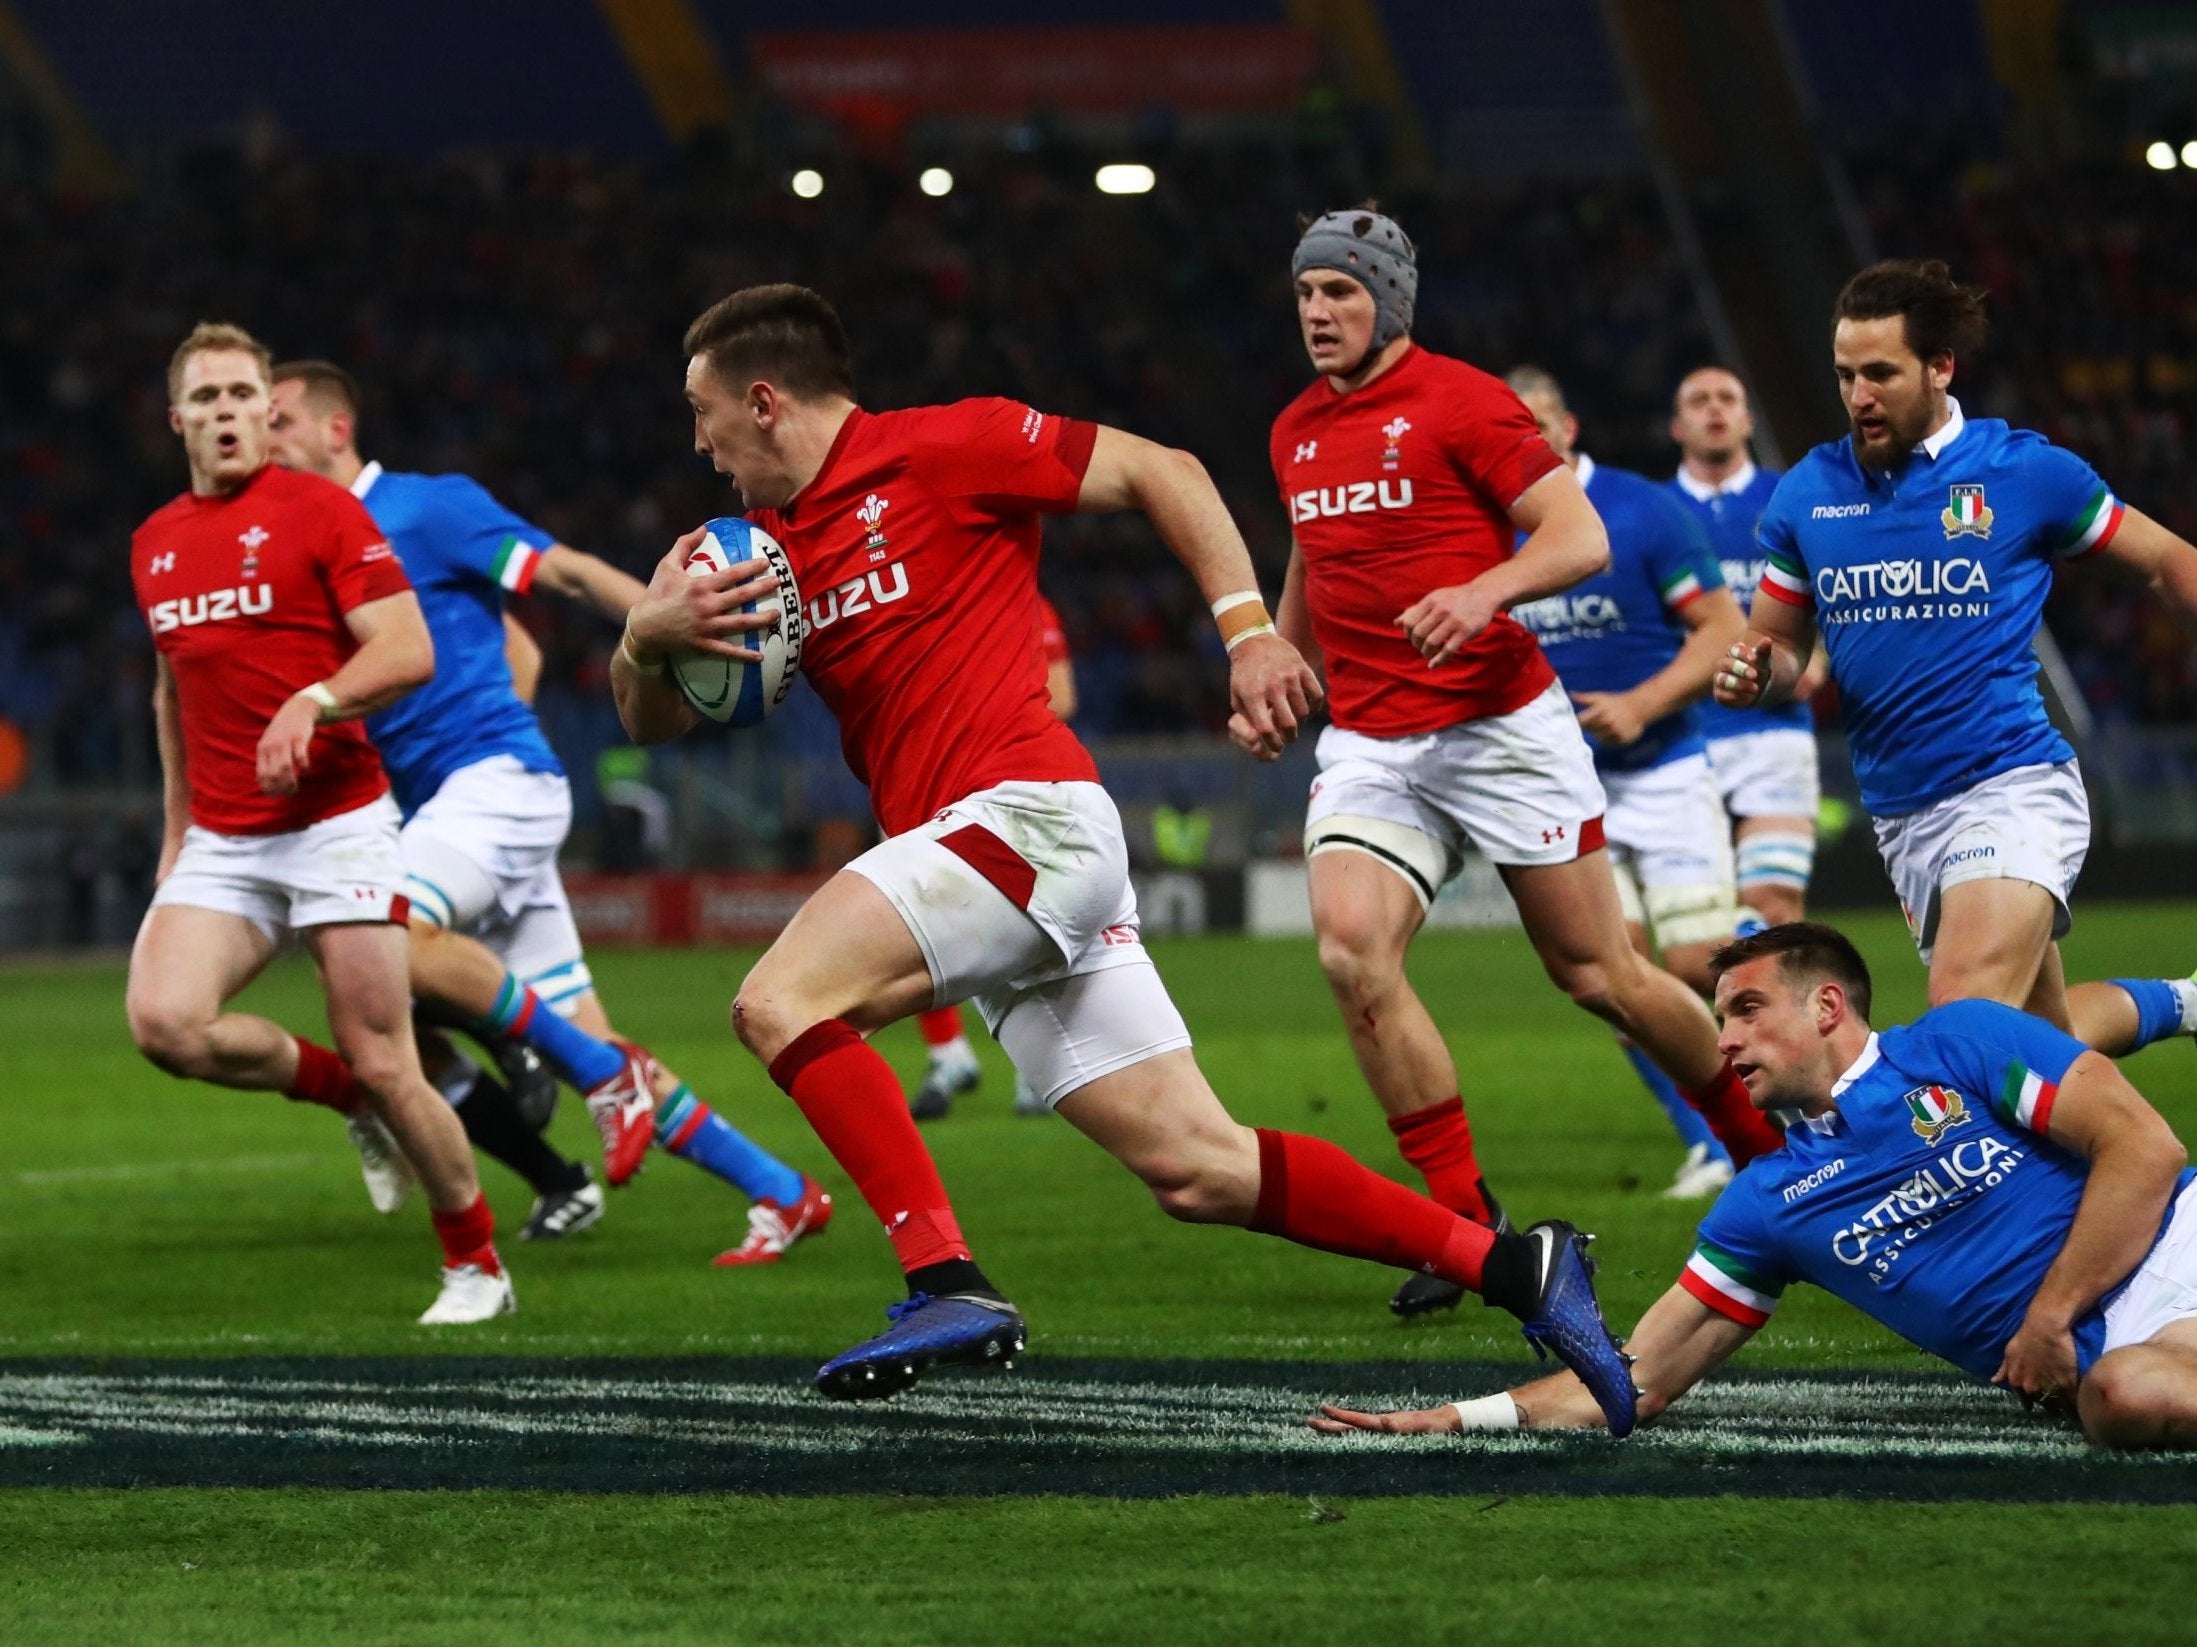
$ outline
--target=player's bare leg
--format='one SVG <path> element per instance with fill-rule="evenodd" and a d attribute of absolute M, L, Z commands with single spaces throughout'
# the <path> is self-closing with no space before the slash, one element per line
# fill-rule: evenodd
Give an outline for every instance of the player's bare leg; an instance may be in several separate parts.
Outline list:
<path fill-rule="evenodd" d="M 1527 934 L 1551 979 L 1576 1003 L 1628 1035 L 1676 1083 L 1739 1164 L 1780 1145 L 1776 1127 L 1756 1111 L 1718 1046 L 1714 1021 L 1700 997 L 1677 978 L 1643 960 L 1628 941 L 1623 914 L 1606 852 L 1595 851 L 1564 864 L 1501 867 Z"/>
<path fill-rule="evenodd" d="M 150 911 L 136 936 L 130 966 L 125 1006 L 133 1040 L 147 1059 L 170 1075 L 241 1089 L 279 1091 L 289 1083 L 297 1064 L 296 1041 L 280 1025 L 254 1014 L 223 1012 L 223 1005 L 261 972 L 275 952 L 275 940 L 245 916 L 185 905 L 165 905 Z"/>
<path fill-rule="evenodd" d="M 1966 881 L 1942 890 L 1929 972 L 1928 999 L 1931 1007 L 1962 999 L 1988 999 L 2039 1013 L 2062 1029 L 2070 1029 L 2063 981 L 2057 988 L 2043 976 L 2052 938 L 2055 907 L 2052 893 L 2036 883 L 2006 877 Z"/>
<path fill-rule="evenodd" d="M 1765 925 L 1778 925 L 1805 919 L 1806 889 L 1779 882 L 1742 880 L 1737 889 L 1740 902 L 1758 913 Z M 1741 818 L 1736 825 L 1735 840 L 1742 849 L 1751 840 L 1806 837 L 1813 839 L 1817 823 L 1812 817 L 1764 815 Z"/>
<path fill-rule="evenodd" d="M 2111 1351 L 2096 1362 L 2078 1389 L 2077 1405 L 2086 1438 L 2096 1445 L 2116 1448 L 2197 1447 L 2197 1320 L 2168 1324 L 2147 1341 Z"/>

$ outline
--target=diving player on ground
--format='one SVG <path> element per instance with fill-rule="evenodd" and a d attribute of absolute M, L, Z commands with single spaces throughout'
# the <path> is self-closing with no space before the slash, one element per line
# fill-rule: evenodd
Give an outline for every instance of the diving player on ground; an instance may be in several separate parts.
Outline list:
<path fill-rule="evenodd" d="M 422 1075 L 411 1035 L 396 805 L 361 720 L 427 680 L 435 661 L 422 611 L 383 532 L 343 489 L 268 462 L 269 353 L 239 327 L 205 324 L 185 338 L 169 366 L 170 425 L 183 437 L 191 489 L 148 518 L 132 539 L 132 578 L 159 656 L 154 708 L 164 777 L 165 827 L 157 889 L 132 953 L 126 1006 L 133 1040 L 152 1063 L 182 1077 L 320 1103 L 348 1117 L 373 1187 L 409 1158 L 424 1184 L 444 1254 L 442 1290 L 422 1324 L 477 1323 L 515 1307 L 461 1126 Z M 293 1036 L 265 1018 L 223 1010 L 296 933 L 320 970 L 336 1052 Z"/>
<path fill-rule="evenodd" d="M 1891 261 L 1855 274 L 1836 300 L 1832 358 L 1852 429 L 1846 439 L 1814 448 L 1779 484 L 1758 529 L 1767 561 L 1748 633 L 1715 677 L 1717 701 L 1736 708 L 1787 702 L 1820 633 L 1840 696 L 1863 802 L 1928 975 L 1932 1004 L 1975 997 L 2026 1008 L 2113 1056 L 2197 1027 L 2197 988 L 2188 980 L 2130 979 L 2068 987 L 2056 941 L 2070 926 L 2069 899 L 2089 844 L 2089 809 L 2073 750 L 2046 716 L 2032 647 L 2056 567 L 2089 559 L 2138 577 L 2185 617 L 2197 617 L 2197 549 L 2117 499 L 2083 459 L 1996 419 L 1969 420 L 1949 391 L 1959 360 L 1981 346 L 1986 332 L 1982 291 L 1954 283 L 1945 263 Z"/>
<path fill-rule="evenodd" d="M 1759 1104 L 1801 1110 L 1784 1148 L 1747 1166 L 1701 1224 L 1695 1255 L 1631 1336 L 1644 1419 L 1656 1416 L 1731 1357 L 1770 1317 L 1784 1288 L 1797 1280 L 1818 1284 L 1929 1353 L 2024 1397 L 2072 1405 L 2089 1441 L 2109 1447 L 2197 1447 L 2197 1176 L 2175 1134 L 2110 1061 L 2031 1015 L 1977 999 L 1934 1008 L 1908 1027 L 1871 1030 L 1869 973 L 1853 946 L 1831 928 L 1796 922 L 1734 942 L 1715 958 L 1722 1040 Z M 1562 1376 L 1453 1406 L 1378 1415 L 1327 1406 L 1313 1425 L 1330 1433 L 1579 1428 L 1598 1423 L 1597 1409 L 1575 1380 Z"/>
<path fill-rule="evenodd" d="M 1572 999 L 1642 1046 L 1739 1158 L 1777 1145 L 1776 1128 L 1755 1112 L 1715 1046 L 1714 1026 L 1698 997 L 1632 949 L 1604 845 L 1604 793 L 1571 706 L 1532 638 L 1508 613 L 1515 604 L 1564 590 L 1608 565 L 1607 539 L 1591 504 L 1513 393 L 1476 367 L 1420 349 L 1410 335 L 1417 276 L 1412 245 L 1395 223 L 1373 211 L 1338 211 L 1309 224 L 1292 259 L 1301 336 L 1318 378 L 1276 419 L 1269 450 L 1295 539 L 1277 620 L 1283 636 L 1327 670 L 1331 724 L 1321 735 L 1304 839 L 1319 955 L 1366 1081 L 1435 1200 L 1478 1220 L 1500 1219 L 1481 1179 L 1453 1056 L 1405 975 L 1404 955 L 1468 843 L 1497 865 L 1545 970 Z M 1390 1306 L 1406 1316 L 1456 1304 L 1457 1290 L 1423 1275 L 1407 1281 Z"/>
<path fill-rule="evenodd" d="M 839 721 L 850 768 L 868 783 L 887 839 L 820 888 L 747 977 L 732 1008 L 735 1030 L 807 1117 L 885 1227 L 909 1285 L 886 1333 L 827 1362 L 816 1384 L 836 1397 L 892 1394 L 943 1361 L 998 1366 L 1023 1345 L 1024 1321 L 977 1265 L 891 1069 L 863 1037 L 894 1019 L 970 996 L 1032 1088 L 1143 1180 L 1172 1217 L 1245 1226 L 1317 1248 L 1438 1275 L 1508 1308 L 1596 1389 L 1617 1434 L 1631 1426 L 1632 1386 L 1595 1310 L 1579 1234 L 1561 1223 L 1500 1235 L 1381 1178 L 1322 1140 L 1235 1124 L 1203 1081 L 1182 1022 L 1140 942 L 1119 820 L 1083 747 L 1049 710 L 1035 636 L 1041 514 L 1140 508 L 1197 580 L 1230 647 L 1232 703 L 1248 737 L 1278 753 L 1319 695 L 1308 669 L 1264 617 L 1247 553 L 1205 471 L 1189 454 L 997 398 L 873 415 L 856 406 L 845 338 L 831 306 L 803 287 L 763 286 L 732 293 L 689 328 L 687 382 L 697 447 L 738 484 L 759 525 L 785 546 L 809 623 L 802 665 Z M 740 655 L 739 635 L 774 620 L 736 607 L 773 587 L 760 559 L 699 579 L 683 569 L 697 531 L 675 545 L 632 614 L 612 674 L 624 724 L 642 742 L 678 736 L 697 719 L 661 666 L 680 647 Z"/>
<path fill-rule="evenodd" d="M 276 458 L 345 486 L 377 516 L 417 592 L 436 647 L 434 680 L 368 723 L 406 820 L 400 837 L 411 913 L 409 952 L 414 993 L 465 1012 L 489 1034 L 521 1034 L 582 1090 L 603 1139 L 607 1176 L 615 1187 L 639 1170 L 651 1138 L 749 1195 L 749 1238 L 718 1258 L 721 1265 L 776 1261 L 795 1240 L 822 1231 L 832 1212 L 825 1191 L 742 1136 L 644 1052 L 618 1041 L 594 988 L 556 863 L 572 817 L 569 785 L 531 710 L 516 694 L 506 656 L 505 597 L 543 588 L 621 620 L 643 588 L 637 580 L 518 518 L 467 477 L 389 473 L 356 450 L 357 384 L 329 362 L 299 360 L 275 368 L 273 426 Z M 523 1235 L 537 1240 L 575 1233 L 602 1216 L 602 1191 L 524 1123 L 508 1095 L 452 1050 L 437 1078 L 476 1142 L 530 1179 L 539 1199 Z"/>

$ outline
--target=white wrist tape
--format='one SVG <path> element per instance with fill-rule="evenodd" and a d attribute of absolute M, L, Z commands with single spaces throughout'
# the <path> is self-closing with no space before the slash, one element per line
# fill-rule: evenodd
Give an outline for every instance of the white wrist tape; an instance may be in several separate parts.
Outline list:
<path fill-rule="evenodd" d="M 1276 626 L 1270 622 L 1262 622 L 1243 629 L 1228 637 L 1224 644 L 1225 652 L 1232 653 L 1242 643 L 1257 636 L 1277 634 Z"/>
<path fill-rule="evenodd" d="M 1211 603 L 1210 611 L 1216 619 L 1228 611 L 1245 604 L 1255 602 L 1263 602 L 1263 597 L 1255 588 L 1235 592 L 1222 596 Z"/>
<path fill-rule="evenodd" d="M 1461 1429 L 1466 1432 L 1486 1432 L 1515 1431 L 1521 1427 L 1521 1415 L 1513 1398 L 1505 1392 L 1470 1400 L 1453 1403 L 1454 1409 L 1459 1416 Z"/>
<path fill-rule="evenodd" d="M 297 695 L 306 697 L 318 707 L 322 720 L 332 716 L 340 709 L 340 703 L 334 693 L 322 682 L 316 682 L 300 689 Z"/>

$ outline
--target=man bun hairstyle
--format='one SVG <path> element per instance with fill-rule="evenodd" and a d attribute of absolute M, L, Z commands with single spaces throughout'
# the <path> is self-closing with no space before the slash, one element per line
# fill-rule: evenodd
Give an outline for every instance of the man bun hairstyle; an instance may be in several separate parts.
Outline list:
<path fill-rule="evenodd" d="M 316 359 L 285 361 L 273 367 L 272 382 L 277 385 L 293 381 L 304 383 L 306 397 L 322 414 L 341 411 L 356 416 L 362 398 L 359 383 L 348 371 L 332 362 Z"/>
<path fill-rule="evenodd" d="M 725 297 L 698 316 L 685 332 L 683 346 L 687 356 L 703 355 L 721 383 L 739 393 L 758 379 L 801 398 L 835 395 L 856 398 L 850 352 L 841 321 L 829 302 L 811 289 L 786 282 L 744 288 Z"/>
<path fill-rule="evenodd" d="M 1907 344 L 1919 359 L 1926 361 L 1948 354 L 1958 360 L 1979 350 L 1987 340 L 1986 288 L 1957 283 L 1944 260 L 1884 260 L 1854 274 L 1841 291 L 1834 305 L 1834 320 L 1863 321 L 1898 316 L 1903 319 Z"/>
<path fill-rule="evenodd" d="M 271 376 L 272 352 L 242 327 L 226 322 L 200 321 L 175 349 L 168 366 L 167 385 L 171 403 L 180 395 L 184 369 L 190 358 L 201 353 L 235 350 L 251 354 L 257 359 L 263 376 Z"/>
<path fill-rule="evenodd" d="M 1710 958 L 1709 969 L 1713 979 L 1740 966 L 1772 955 L 1781 958 L 1781 973 L 1789 983 L 1806 988 L 1825 981 L 1838 983 L 1857 1014 L 1865 1023 L 1871 1018 L 1872 986 L 1869 970 L 1858 950 L 1844 934 L 1822 923 L 1802 921 L 1775 925 L 1722 945 Z"/>

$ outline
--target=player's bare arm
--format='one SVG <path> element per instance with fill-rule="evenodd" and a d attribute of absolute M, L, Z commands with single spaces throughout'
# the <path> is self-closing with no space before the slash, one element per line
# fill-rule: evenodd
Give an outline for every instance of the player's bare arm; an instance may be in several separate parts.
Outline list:
<path fill-rule="evenodd" d="M 2197 547 L 2134 508 L 2126 508 L 2121 527 L 2095 557 L 2112 571 L 2143 581 L 2157 598 L 2188 620 L 2197 623 Z"/>
<path fill-rule="evenodd" d="M 1078 497 L 1078 512 L 1097 513 L 1136 509 L 1145 514 L 1164 543 L 1192 575 L 1205 599 L 1214 606 L 1229 648 L 1232 706 L 1231 735 L 1240 746 L 1265 759 L 1278 757 L 1324 694 L 1316 677 L 1297 650 L 1266 619 L 1250 554 L 1203 464 L 1191 454 L 1100 425 Z M 1252 598 L 1238 606 L 1227 605 L 1247 595 Z"/>
<path fill-rule="evenodd" d="M 258 782 L 263 793 L 295 794 L 299 774 L 309 769 L 311 736 L 319 724 L 363 718 L 385 708 L 433 676 L 434 658 L 431 636 L 416 595 L 409 590 L 358 605 L 345 614 L 345 622 L 358 648 L 334 674 L 295 693 L 270 720 L 257 747 Z"/>
<path fill-rule="evenodd" d="M 1059 659 L 1048 662 L 1047 675 L 1048 706 L 1053 716 L 1063 721 L 1071 720 L 1077 711 L 1078 699 L 1073 663 L 1066 659 Z"/>
<path fill-rule="evenodd" d="M 2089 1051 L 2075 1061 L 2061 1081 L 2047 1120 L 2046 1137 L 2089 1162 L 2084 1190 L 2066 1241 L 2038 1289 L 2022 1325 L 2008 1345 L 1994 1381 L 2030 1399 L 2073 1392 L 2077 1383 L 2077 1360 L 2072 1329 L 2077 1318 L 2139 1265 L 2154 1240 L 2188 1154 L 2169 1125 L 2105 1056 Z"/>
<path fill-rule="evenodd" d="M 622 621 L 635 603 L 641 599 L 646 587 L 635 577 L 592 554 L 558 543 L 544 550 L 534 575 L 532 588 L 591 606 L 610 620 Z"/>
<path fill-rule="evenodd" d="M 770 606 L 751 613 L 741 608 L 778 590 L 778 579 L 761 558 L 700 577 L 687 576 L 686 558 L 703 540 L 707 529 L 697 528 L 679 537 L 626 617 L 626 629 L 611 663 L 611 685 L 621 721 L 628 735 L 641 745 L 667 741 L 689 730 L 699 718 L 665 673 L 664 664 L 677 651 L 699 651 L 757 663 L 761 653 L 740 644 L 740 636 L 776 622 L 780 613 Z"/>
<path fill-rule="evenodd" d="M 1609 566 L 1607 531 L 1570 467 L 1560 467 L 1541 477 L 1508 507 L 1509 518 L 1525 538 L 1514 555 L 1467 584 L 1430 591 L 1399 614 L 1396 621 L 1432 668 L 1446 663 L 1503 612 L 1520 603 L 1563 591 Z"/>
<path fill-rule="evenodd" d="M 153 703 L 157 745 L 163 777 L 163 824 L 162 843 L 155 877 L 156 883 L 165 879 L 177 860 L 189 819 L 189 793 L 177 683 L 166 657 L 156 652 Z"/>
<path fill-rule="evenodd" d="M 1816 650 L 1816 626 L 1811 613 L 1784 601 L 1757 597 L 1748 616 L 1749 630 L 1729 646 L 1712 679 L 1712 694 L 1718 703 L 1734 708 L 1770 707 L 1795 697 Z"/>
<path fill-rule="evenodd" d="M 512 678 L 514 693 L 523 702 L 531 706 L 538 690 L 543 664 L 541 650 L 529 632 L 507 611 L 503 618 L 504 657 Z"/>
<path fill-rule="evenodd" d="M 1625 692 L 1573 694 L 1583 729 L 1606 742 L 1621 746 L 1635 742 L 1651 725 L 1706 696 L 1718 666 L 1746 629 L 1735 597 L 1726 589 L 1707 590 L 1680 609 L 1680 617 L 1688 632 L 1679 652 L 1665 668 Z"/>
<path fill-rule="evenodd" d="M 1302 550 L 1292 535 L 1291 553 L 1275 617 L 1277 632 L 1293 646 L 1316 672 L 1324 672 L 1324 660 L 1312 629 L 1306 592 Z"/>
<path fill-rule="evenodd" d="M 1309 1424 L 1323 1433 L 1340 1435 L 1360 1431 L 1406 1434 L 1445 1434 L 1474 1429 L 1602 1429 L 1607 1423 L 1583 1384 L 1571 1373 L 1563 1372 L 1479 1401 L 1387 1413 L 1367 1413 L 1325 1404 Z M 1753 1336 L 1754 1330 L 1716 1312 L 1682 1288 L 1673 1285 L 1644 1315 L 1625 1347 L 1635 1357 L 1634 1378 L 1642 1393 L 1637 1407 L 1642 1424 L 1652 1420 L 1730 1358 Z"/>

